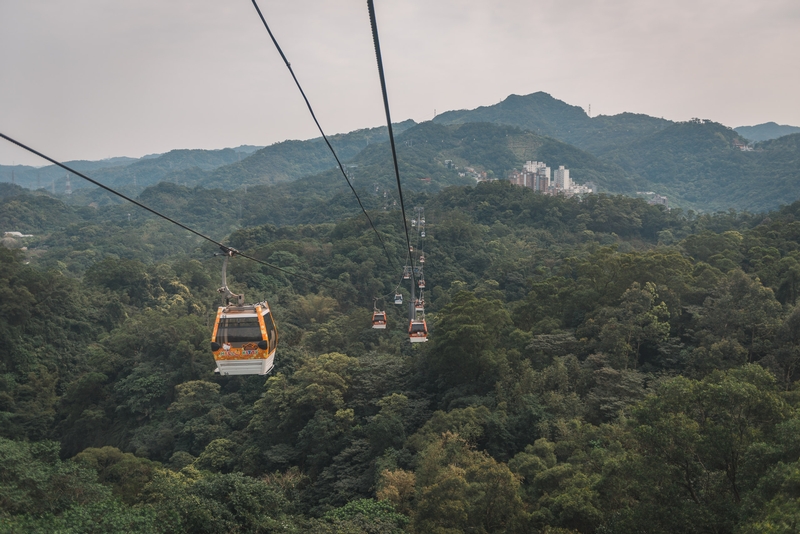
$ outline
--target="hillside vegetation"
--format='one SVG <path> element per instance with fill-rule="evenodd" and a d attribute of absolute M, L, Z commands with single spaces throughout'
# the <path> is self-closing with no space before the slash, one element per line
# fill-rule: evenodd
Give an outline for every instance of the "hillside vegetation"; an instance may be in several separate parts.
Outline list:
<path fill-rule="evenodd" d="M 742 136 L 752 141 L 765 141 L 779 138 L 783 136 L 800 133 L 800 127 L 785 125 L 779 125 L 774 122 L 765 123 L 753 126 L 741 126 L 734 129 Z"/>
<path fill-rule="evenodd" d="M 602 192 L 631 195 L 648 191 L 668 197 L 670 206 L 700 212 L 735 210 L 755 212 L 771 211 L 800 198 L 800 151 L 795 134 L 751 145 L 749 151 L 739 150 L 748 142 L 741 130 L 758 139 L 767 138 L 751 132 L 790 132 L 780 127 L 755 130 L 732 129 L 712 121 L 696 119 L 677 123 L 641 114 L 623 113 L 618 115 L 589 117 L 583 110 L 540 92 L 524 96 L 512 95 L 496 105 L 442 113 L 431 122 L 416 124 L 410 120 L 395 125 L 403 174 L 411 179 L 431 178 L 438 186 L 473 183 L 469 177 L 460 181 L 453 177 L 468 167 L 487 174 L 488 179 L 500 179 L 529 160 L 543 161 L 553 169 L 565 165 L 576 183 L 594 182 Z M 119 158 L 102 162 L 73 162 L 76 169 L 88 172 L 91 177 L 135 197 L 147 187 L 165 181 L 186 187 L 235 191 L 300 181 L 304 183 L 276 190 L 282 202 L 285 192 L 294 208 L 306 200 L 292 198 L 293 194 L 311 197 L 312 203 L 334 193 L 333 184 L 345 185 L 334 160 L 321 138 L 304 141 L 284 141 L 247 154 L 248 147 L 215 151 L 179 150 L 138 160 Z M 385 126 L 334 135 L 329 138 L 349 176 L 364 192 L 387 186 L 393 173 Z M 55 181 L 55 192 L 71 204 L 102 206 L 118 201 L 103 191 L 72 177 L 73 194 L 65 196 L 65 172 L 52 166 L 39 169 L 16 167 L 15 181 L 29 189 L 40 183 L 46 190 Z M 297 211 L 283 202 L 270 205 L 269 213 L 285 212 L 290 220 Z M 11 166 L 0 168 L 0 179 L 11 182 Z M 452 165 L 442 168 L 448 159 Z"/>
<path fill-rule="evenodd" d="M 405 132 L 409 207 L 426 207 L 426 311 L 432 340 L 422 346 L 407 343 L 405 310 L 386 302 L 390 328 L 382 332 L 369 327 L 373 296 L 392 294 L 402 269 L 390 262 L 363 216 L 351 217 L 332 194 L 308 197 L 290 221 L 256 222 L 273 216 L 254 207 L 289 184 L 254 189 L 254 205 L 235 218 L 241 196 L 214 203 L 219 191 L 163 183 L 140 196 L 183 220 L 217 232 L 233 247 L 321 283 L 293 277 L 235 257 L 228 282 L 251 301 L 267 298 L 277 318 L 280 340 L 275 370 L 270 377 L 216 377 L 209 346 L 221 261 L 212 247 L 162 223 L 122 205 L 78 207 L 7 185 L 0 188 L 0 225 L 36 235 L 3 241 L 0 263 L 0 532 L 349 532 L 353 533 L 440 532 L 720 533 L 791 532 L 797 524 L 800 439 L 797 384 L 800 355 L 800 202 L 762 216 L 731 213 L 697 216 L 621 196 L 549 197 L 499 181 L 469 186 L 447 184 L 461 177 L 437 161 L 469 156 L 495 169 L 527 157 L 509 144 L 481 157 L 478 132 L 518 132 L 513 129 L 428 124 Z M 402 258 L 406 248 L 399 211 L 378 194 L 371 214 L 392 258 Z M 384 156 L 367 148 L 358 163 L 374 181 Z M 324 175 L 295 182 L 310 191 L 326 182 Z M 535 152 L 553 141 L 529 134 Z M 432 178 L 430 185 L 417 179 L 416 172 Z"/>

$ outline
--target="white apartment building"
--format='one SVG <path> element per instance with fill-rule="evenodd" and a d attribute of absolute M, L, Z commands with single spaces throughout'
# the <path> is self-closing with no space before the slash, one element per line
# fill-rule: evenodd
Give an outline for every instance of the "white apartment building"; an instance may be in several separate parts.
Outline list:
<path fill-rule="evenodd" d="M 554 180 L 556 189 L 565 190 L 570 190 L 572 185 L 570 180 L 569 173 L 569 169 L 567 169 L 563 166 L 559 166 L 559 168 L 554 171 Z"/>

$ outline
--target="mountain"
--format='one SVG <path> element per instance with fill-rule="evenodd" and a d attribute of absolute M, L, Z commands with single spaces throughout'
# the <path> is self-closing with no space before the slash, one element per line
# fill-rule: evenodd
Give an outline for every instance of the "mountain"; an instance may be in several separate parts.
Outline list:
<path fill-rule="evenodd" d="M 583 110 L 540 92 L 524 96 L 512 95 L 496 105 L 444 113 L 427 123 L 417 124 L 410 120 L 395 125 L 402 177 L 410 191 L 432 191 L 451 185 L 473 183 L 469 173 L 486 172 L 488 178 L 503 178 L 529 160 L 543 161 L 553 169 L 565 165 L 576 183 L 595 182 L 603 192 L 634 195 L 638 191 L 651 191 L 668 197 L 670 206 L 703 212 L 732 209 L 758 212 L 775 208 L 800 198 L 800 178 L 796 163 L 800 157 L 795 134 L 758 144 L 750 151 L 739 150 L 748 142 L 741 132 L 710 121 L 697 119 L 679 123 L 632 113 L 590 118 Z M 166 181 L 186 187 L 229 191 L 273 185 L 269 198 L 236 218 L 283 225 L 285 221 L 328 220 L 331 215 L 317 212 L 316 201 L 333 199 L 353 209 L 353 199 L 323 139 L 318 138 L 305 141 L 289 140 L 262 148 L 247 146 L 221 150 L 176 150 L 135 160 L 119 158 L 97 162 L 70 162 L 96 179 L 134 197 L 150 186 Z M 385 126 L 334 135 L 329 138 L 356 187 L 365 192 L 395 191 L 393 171 Z M 13 167 L 16 183 L 26 186 L 55 184 L 55 192 L 64 192 L 64 172 L 52 166 L 40 169 L 18 166 Z M 116 198 L 73 177 L 69 204 L 97 206 L 119 202 Z M 11 167 L 0 167 L 0 174 L 10 181 Z M 375 200 L 373 208 L 384 204 Z M 301 180 L 294 186 L 282 185 Z M 330 206 L 336 214 L 342 210 Z"/>
<path fill-rule="evenodd" d="M 119 157 L 96 161 L 69 161 L 64 164 L 102 183 L 117 188 L 125 188 L 135 183 L 138 190 L 165 180 L 174 179 L 170 174 L 191 169 L 210 171 L 218 167 L 244 159 L 258 147 L 241 146 L 234 149 L 228 148 L 219 150 L 183 149 L 173 150 L 163 154 L 148 155 L 141 158 Z M 15 183 L 31 189 L 52 188 L 59 194 L 65 191 L 67 172 L 53 164 L 39 168 L 24 166 L 0 166 L 0 177 L 5 181 L 11 182 L 13 169 Z M 93 186 L 79 177 L 71 176 L 70 183 L 72 190 L 93 189 Z"/>
<path fill-rule="evenodd" d="M 800 127 L 785 125 L 779 125 L 773 121 L 753 126 L 742 126 L 734 128 L 737 133 L 748 140 L 755 141 L 765 141 L 796 133 L 800 133 Z"/>
<path fill-rule="evenodd" d="M 499 178 L 531 159 L 567 165 L 576 182 L 594 181 L 605 191 L 635 191 L 629 175 L 619 167 L 559 141 L 514 127 L 480 123 L 448 126 L 427 122 L 411 127 L 396 137 L 406 208 L 424 204 L 430 197 L 447 188 L 458 190 L 460 186 L 477 184 L 465 167 Z M 219 240 L 234 230 L 266 224 L 282 227 L 336 222 L 348 217 L 360 217 L 360 208 L 338 170 L 329 168 L 323 172 L 290 181 L 225 190 L 164 181 L 138 192 L 137 200 L 152 208 Z M 56 229 L 59 236 L 46 239 L 54 255 L 75 247 L 73 239 L 92 240 L 99 246 L 112 247 L 118 233 L 126 233 L 126 243 L 148 258 L 155 259 L 170 253 L 168 242 L 152 249 L 138 243 L 143 239 L 152 239 L 161 234 L 180 241 L 180 250 L 187 252 L 198 246 L 194 239 L 134 207 L 120 203 L 119 199 L 98 188 L 78 190 L 70 197 L 53 198 L 46 192 L 31 192 L 8 183 L 0 185 L 0 230 L 34 234 L 37 241 Z M 353 183 L 366 209 L 388 216 L 399 208 L 390 146 L 385 142 L 370 144 L 349 161 Z M 87 249 L 79 253 L 84 268 L 95 258 L 93 250 Z M 532 191 L 513 189 L 510 194 L 532 195 Z M 134 235 L 134 228 L 146 228 L 145 236 Z M 500 207 L 482 208 L 486 214 L 492 214 Z M 83 198 L 83 206 L 78 205 L 78 198 Z M 544 217 L 538 212 L 529 216 Z"/>
<path fill-rule="evenodd" d="M 800 198 L 800 179 L 796 165 L 800 157 L 800 133 L 759 144 L 754 151 L 741 151 L 737 145 L 745 141 L 736 131 L 715 122 L 696 120 L 674 124 L 660 132 L 609 153 L 607 158 L 637 178 L 636 182 L 642 190 L 651 190 L 669 197 L 671 205 L 703 211 L 724 211 L 731 208 L 756 212 L 772 209 Z"/>
<path fill-rule="evenodd" d="M 730 209 L 760 211 L 772 209 L 800 198 L 800 176 L 796 166 L 800 153 L 790 135 L 785 142 L 757 145 L 754 151 L 742 151 L 734 144 L 746 144 L 748 139 L 766 139 L 800 130 L 790 126 L 779 126 L 773 123 L 751 127 L 741 127 L 734 130 L 717 123 L 695 119 L 679 123 L 631 113 L 590 118 L 580 107 L 570 105 L 542 92 L 523 96 L 513 95 L 496 105 L 443 113 L 433 120 L 441 124 L 466 124 L 472 122 L 485 122 L 511 125 L 562 141 L 598 157 L 589 166 L 604 164 L 618 165 L 626 179 L 601 182 L 605 191 L 630 194 L 631 188 L 641 191 L 653 191 L 669 198 L 670 205 L 703 212 Z M 541 159 L 553 167 L 563 164 L 548 154 Z"/>
<path fill-rule="evenodd" d="M 20 165 L 0 165 L 0 182 L 13 182 L 28 189 L 51 188 L 55 183 L 57 192 L 63 192 L 66 173 L 63 169 L 54 165 L 39 167 Z M 79 172 L 94 173 L 102 169 L 125 166 L 138 161 L 136 158 L 116 157 L 97 161 L 77 160 L 68 161 L 63 163 Z"/>
<path fill-rule="evenodd" d="M 442 124 L 463 124 L 469 122 L 486 122 L 516 126 L 543 135 L 549 136 L 573 145 L 596 155 L 600 155 L 619 146 L 632 142 L 640 138 L 657 132 L 670 125 L 671 121 L 640 114 L 626 113 L 610 116 L 589 117 L 582 108 L 570 105 L 542 91 L 524 96 L 512 95 L 496 105 L 483 107 L 472 110 L 449 111 L 434 117 L 434 122 Z"/>
<path fill-rule="evenodd" d="M 297 179 L 301 177 L 316 174 L 336 167 L 335 161 L 322 137 L 304 141 L 290 140 L 274 144 L 259 150 L 241 161 L 221 167 L 210 173 L 192 176 L 196 183 L 205 187 L 219 187 L 225 189 L 234 189 L 247 185 L 273 184 Z M 341 162 L 347 162 L 368 146 L 388 141 L 388 131 L 385 126 L 358 130 L 349 133 L 332 135 L 328 137 Z M 413 120 L 392 125 L 396 136 L 416 124 Z M 188 178 L 187 182 L 192 183 Z"/>
<path fill-rule="evenodd" d="M 510 169 L 520 169 L 526 160 L 546 161 L 552 166 L 564 165 L 570 168 L 572 179 L 580 184 L 592 180 L 602 191 L 633 194 L 636 190 L 632 176 L 616 164 L 607 162 L 565 143 L 514 127 L 480 123 L 447 126 L 426 122 L 412 127 L 397 136 L 400 171 L 407 208 L 447 187 L 477 184 L 468 167 L 496 178 L 503 178 Z M 360 208 L 338 169 L 330 168 L 323 172 L 271 185 L 257 184 L 235 189 L 186 187 L 184 181 L 164 182 L 146 189 L 138 195 L 138 200 L 170 216 L 180 214 L 181 220 L 215 235 L 234 228 L 265 224 L 280 226 L 329 222 L 360 213 Z M 396 209 L 397 193 L 390 146 L 386 142 L 370 144 L 348 162 L 352 182 L 366 208 L 373 210 Z M 95 189 L 91 199 L 94 207 L 119 202 L 103 190 Z"/>
<path fill-rule="evenodd" d="M 429 121 L 415 126 L 397 137 L 398 159 L 407 208 L 414 205 L 415 195 L 432 194 L 448 186 L 475 185 L 475 180 L 465 169 L 469 167 L 490 177 L 504 178 L 509 170 L 521 168 L 526 160 L 548 161 L 552 166 L 564 165 L 569 167 L 573 178 L 578 183 L 595 182 L 602 191 L 635 193 L 632 177 L 616 164 L 604 162 L 594 156 L 562 142 L 513 127 L 479 123 L 446 126 Z M 247 226 L 268 223 L 277 225 L 319 223 L 358 213 L 359 208 L 341 175 L 335 168 L 320 174 L 267 187 L 252 187 L 243 200 L 243 224 Z M 367 209 L 390 209 L 397 198 L 392 158 L 388 143 L 369 145 L 348 163 L 358 170 L 352 181 Z"/>

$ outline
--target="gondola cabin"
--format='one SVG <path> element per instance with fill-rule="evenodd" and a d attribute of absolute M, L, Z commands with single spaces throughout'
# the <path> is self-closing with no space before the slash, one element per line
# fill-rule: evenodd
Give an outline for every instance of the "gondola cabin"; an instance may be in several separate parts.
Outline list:
<path fill-rule="evenodd" d="M 404 266 L 403 279 L 406 280 L 407 280 L 411 278 L 412 269 L 410 266 L 406 266 L 405 268 Z"/>
<path fill-rule="evenodd" d="M 426 287 L 425 284 L 425 280 L 421 278 L 418 281 L 418 285 L 419 289 L 423 289 Z"/>
<path fill-rule="evenodd" d="M 408 333 L 409 333 L 409 338 L 411 343 L 428 342 L 428 332 L 427 325 L 425 319 L 417 320 L 415 319 L 410 321 Z"/>
<path fill-rule="evenodd" d="M 217 364 L 217 372 L 222 375 L 265 375 L 272 370 L 277 346 L 277 332 L 268 303 L 265 301 L 254 305 L 232 306 L 219 307 L 212 336 L 211 348 Z"/>
<path fill-rule="evenodd" d="M 421 263 L 425 263 L 425 256 L 423 255 L 421 255 L 419 259 L 420 264 Z"/>
<path fill-rule="evenodd" d="M 403 303 L 403 295 L 400 293 L 396 293 L 394 299 L 394 303 L 397 305 L 402 305 Z"/>
<path fill-rule="evenodd" d="M 386 329 L 387 324 L 386 319 L 386 315 L 385 311 L 375 310 L 372 317 L 372 329 Z"/>
<path fill-rule="evenodd" d="M 418 312 L 424 311 L 424 298 L 418 298 L 420 299 L 415 299 L 414 303 L 415 307 L 415 310 Z"/>

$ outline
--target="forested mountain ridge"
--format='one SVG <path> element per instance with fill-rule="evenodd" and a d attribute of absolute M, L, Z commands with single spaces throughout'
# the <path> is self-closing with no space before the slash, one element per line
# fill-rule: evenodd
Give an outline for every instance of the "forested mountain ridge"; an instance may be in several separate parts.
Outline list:
<path fill-rule="evenodd" d="M 800 198 L 800 176 L 797 165 L 800 160 L 800 147 L 797 142 L 798 134 L 758 144 L 753 151 L 742 151 L 735 144 L 745 142 L 734 130 L 710 121 L 696 120 L 674 124 L 658 133 L 608 153 L 604 159 L 614 162 L 631 174 L 640 178 L 636 185 L 642 188 L 668 195 L 671 205 L 705 211 L 720 211 L 732 208 L 754 212 L 765 211 Z"/>
<path fill-rule="evenodd" d="M 617 165 L 604 162 L 567 144 L 512 127 L 478 123 L 444 126 L 428 122 L 413 126 L 397 136 L 401 170 L 407 194 L 434 193 L 447 186 L 475 184 L 475 178 L 464 174 L 466 166 L 486 173 L 488 177 L 503 178 L 511 169 L 520 169 L 526 160 L 537 159 L 568 166 L 573 180 L 580 183 L 592 181 L 603 191 L 633 193 L 635 189 L 629 175 Z M 333 168 L 323 173 L 272 185 L 257 185 L 225 191 L 165 182 L 141 191 L 123 190 L 155 208 L 220 237 L 238 227 L 269 223 L 278 225 L 316 223 L 336 220 L 359 213 L 359 208 L 339 170 Z M 387 143 L 372 143 L 347 162 L 349 175 L 365 206 L 371 209 L 389 208 L 397 200 L 390 149 Z M 30 232 L 42 229 L 34 218 L 20 217 L 18 225 L 13 222 L 15 212 L 26 213 L 30 210 L 8 204 L 8 230 Z M 103 209 L 120 201 L 103 190 L 96 188 L 85 193 L 81 200 Z M 131 213 L 134 218 L 143 216 L 135 210 Z M 132 210 L 124 208 L 123 217 Z M 79 204 L 74 197 L 69 203 Z M 454 162 L 447 167 L 446 160 Z"/>
<path fill-rule="evenodd" d="M 741 126 L 734 128 L 741 136 L 752 141 L 766 141 L 793 134 L 800 133 L 800 127 L 785 125 L 779 125 L 773 121 L 753 126 Z"/>
<path fill-rule="evenodd" d="M 461 124 L 481 121 L 515 126 L 569 143 L 597 156 L 601 162 L 619 164 L 637 191 L 651 191 L 668 197 L 670 205 L 705 212 L 731 209 L 754 211 L 766 211 L 800 198 L 800 173 L 796 164 L 800 159 L 800 150 L 790 134 L 782 143 L 777 139 L 757 144 L 752 151 L 742 151 L 733 143 L 748 144 L 743 133 L 712 121 L 695 119 L 676 123 L 652 117 L 627 113 L 590 118 L 580 107 L 567 104 L 544 93 L 540 92 L 522 96 L 512 95 L 498 104 L 475 109 L 447 112 L 437 116 L 433 122 L 445 124 Z M 632 187 L 607 187 L 606 191 L 630 194 Z M 561 164 L 545 159 L 552 166 Z"/>
<path fill-rule="evenodd" d="M 625 113 L 612 116 L 603 116 L 589 117 L 581 107 L 570 105 L 543 92 L 538 92 L 523 96 L 511 95 L 498 104 L 481 107 L 471 110 L 450 111 L 437 115 L 432 121 L 443 124 L 461 124 L 471 122 L 488 122 L 498 124 L 515 126 L 554 138 L 596 155 L 601 155 L 611 149 L 619 147 L 666 128 L 672 122 L 641 114 Z"/>
<path fill-rule="evenodd" d="M 732 209 L 763 212 L 800 198 L 800 175 L 796 163 L 800 158 L 800 151 L 792 136 L 758 144 L 750 151 L 740 150 L 748 141 L 734 130 L 705 119 L 676 123 L 643 115 L 629 113 L 591 118 L 581 109 L 541 92 L 523 96 L 512 95 L 498 104 L 470 110 L 451 111 L 440 114 L 430 123 L 416 124 L 411 120 L 394 125 L 403 155 L 399 164 L 409 170 L 411 182 L 428 174 L 440 176 L 440 185 L 463 183 L 429 164 L 452 159 L 458 167 L 472 167 L 486 172 L 489 178 L 504 178 L 509 169 L 520 168 L 526 160 L 542 160 L 552 168 L 565 165 L 576 183 L 595 182 L 601 191 L 633 195 L 638 191 L 648 191 L 667 196 L 671 206 L 703 212 Z M 232 190 L 283 184 L 310 177 L 311 181 L 296 185 L 295 195 L 329 195 L 327 176 L 334 184 L 335 162 L 321 138 L 305 141 L 287 141 L 263 148 L 244 158 L 237 151 L 176 151 L 131 163 L 120 157 L 103 167 L 103 162 L 79 162 L 96 179 L 136 196 L 146 187 L 165 180 L 187 187 Z M 392 172 L 392 162 L 384 156 L 376 160 L 375 154 L 388 155 L 386 128 L 370 128 L 330 137 L 349 175 L 365 189 L 368 183 L 381 185 Z M 113 198 L 73 177 L 73 194 L 68 199 L 70 203 L 100 206 L 117 201 Z M 432 143 L 433 125 L 450 127 L 441 137 L 438 148 L 409 145 L 417 135 L 426 143 Z M 19 175 L 19 183 L 31 188 L 32 168 Z M 64 174 L 59 170 L 55 188 L 60 194 L 64 188 Z M 285 198 L 294 186 L 279 188 L 278 198 Z M 421 149 L 426 149 L 427 163 L 421 165 Z M 310 190 L 310 183 L 320 184 L 322 189 Z M 5 166 L 6 180 L 10 180 L 10 168 Z M 463 135 L 458 139 L 454 133 L 460 127 Z M 508 144 L 496 136 L 509 136 Z"/>
<path fill-rule="evenodd" d="M 57 193 L 64 192 L 64 180 L 66 172 L 59 167 L 52 165 L 41 167 L 35 167 L 24 165 L 0 165 L 0 176 L 2 182 L 13 183 L 30 189 L 51 188 L 54 182 L 58 184 Z M 67 165 L 81 172 L 93 174 L 100 170 L 120 166 L 126 166 L 139 160 L 136 158 L 118 157 L 97 161 L 76 160 L 63 162 Z"/>
<path fill-rule="evenodd" d="M 317 223 L 244 225 L 223 240 L 251 255 L 326 282 L 322 287 L 235 257 L 228 281 L 249 300 L 269 299 L 281 331 L 276 370 L 271 377 L 215 377 L 208 345 L 220 265 L 212 248 L 145 216 L 126 217 L 132 206 L 81 208 L 7 185 L 0 189 L 4 222 L 47 208 L 48 219 L 29 222 L 41 233 L 0 250 L 0 532 L 436 532 L 508 532 L 729 533 L 791 530 L 800 497 L 794 484 L 800 451 L 797 374 L 800 351 L 800 202 L 761 216 L 731 213 L 695 216 L 621 196 L 549 197 L 500 181 L 432 190 L 422 181 L 406 200 L 425 207 L 429 233 L 426 242 L 427 313 L 432 342 L 414 348 L 408 344 L 403 311 L 389 304 L 389 330 L 370 329 L 372 296 L 391 293 L 399 277 L 362 215 Z M 420 147 L 407 172 L 437 170 L 442 184 L 453 176 L 436 162 L 435 138 L 454 156 L 474 152 L 463 127 L 432 125 L 411 132 L 403 151 Z M 202 219 L 196 208 L 216 192 L 163 183 L 146 191 L 148 201 L 170 202 L 176 214 Z M 406 247 L 397 208 L 371 212 L 391 255 L 402 257 Z M 360 166 L 385 157 L 367 150 Z"/>
<path fill-rule="evenodd" d="M 295 180 L 305 176 L 317 174 L 336 167 L 336 163 L 322 137 L 305 141 L 286 141 L 263 148 L 237 164 L 221 167 L 192 184 L 211 188 L 234 189 L 247 185 L 266 185 Z M 388 131 L 385 126 L 358 130 L 344 134 L 330 135 L 328 138 L 342 163 L 346 163 L 371 144 L 378 144 L 388 142 Z M 393 125 L 394 133 L 399 134 L 415 125 L 414 121 L 408 120 Z M 351 169 L 350 172 L 358 175 L 357 171 Z"/>
<path fill-rule="evenodd" d="M 137 192 L 150 185 L 156 184 L 164 180 L 177 181 L 173 173 L 195 168 L 202 170 L 209 170 L 245 158 L 260 147 L 243 146 L 218 150 L 190 150 L 180 149 L 161 154 L 148 155 L 141 158 L 116 157 L 97 161 L 69 161 L 64 163 L 75 170 L 88 174 L 102 183 L 117 188 L 121 187 Z M 4 182 L 12 182 L 12 169 L 14 183 L 30 189 L 43 188 L 61 194 L 65 191 L 67 172 L 55 165 L 49 165 L 39 168 L 20 165 L 12 166 L 0 165 L 0 176 Z M 73 191 L 95 187 L 75 176 L 71 177 L 71 187 Z"/>

